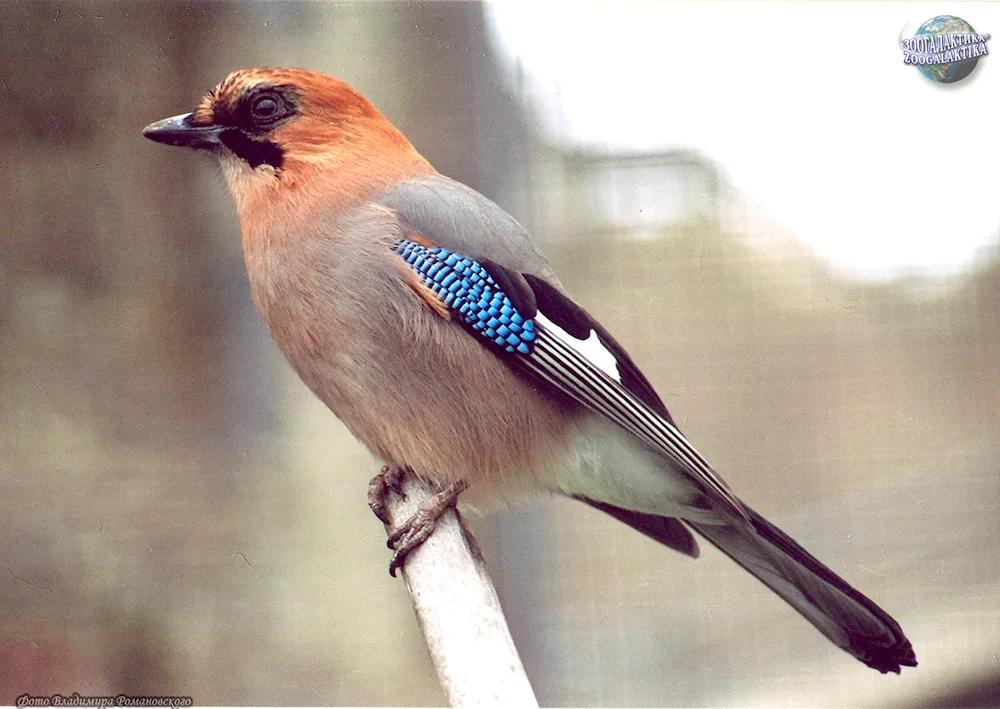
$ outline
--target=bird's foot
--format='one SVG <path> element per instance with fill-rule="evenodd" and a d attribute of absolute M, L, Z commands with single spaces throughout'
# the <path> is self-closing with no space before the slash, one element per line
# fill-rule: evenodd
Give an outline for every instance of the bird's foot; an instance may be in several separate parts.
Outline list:
<path fill-rule="evenodd" d="M 408 554 L 425 542 L 433 532 L 437 521 L 446 510 L 455 507 L 459 494 L 469 487 L 466 481 L 460 481 L 450 485 L 439 493 L 421 502 L 413 515 L 390 533 L 387 542 L 387 547 L 394 550 L 389 566 L 390 575 L 395 577 L 397 569 L 401 567 Z M 398 486 L 399 478 L 395 480 Z"/>
<path fill-rule="evenodd" d="M 369 507 L 378 519 L 387 525 L 391 524 L 388 514 L 385 500 L 390 491 L 395 493 L 401 497 L 405 498 L 401 485 L 402 480 L 405 474 L 412 471 L 404 467 L 385 465 L 380 471 L 370 482 L 367 495 Z"/>

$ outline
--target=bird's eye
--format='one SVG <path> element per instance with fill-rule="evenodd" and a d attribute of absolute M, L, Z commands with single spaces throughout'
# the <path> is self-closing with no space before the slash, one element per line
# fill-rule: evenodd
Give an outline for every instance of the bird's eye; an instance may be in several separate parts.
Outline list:
<path fill-rule="evenodd" d="M 277 117 L 281 110 L 280 98 L 273 94 L 268 93 L 259 96 L 252 101 L 251 108 L 251 113 L 254 118 L 261 121 L 268 121 Z"/>

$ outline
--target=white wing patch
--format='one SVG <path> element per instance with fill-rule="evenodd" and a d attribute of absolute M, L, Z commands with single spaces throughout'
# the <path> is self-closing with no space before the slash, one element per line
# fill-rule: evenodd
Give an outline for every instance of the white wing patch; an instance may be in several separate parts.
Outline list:
<path fill-rule="evenodd" d="M 533 319 L 562 342 L 577 352 L 595 366 L 621 385 L 621 377 L 616 358 L 600 341 L 597 333 L 592 329 L 587 340 L 577 339 L 555 324 L 539 311 Z"/>

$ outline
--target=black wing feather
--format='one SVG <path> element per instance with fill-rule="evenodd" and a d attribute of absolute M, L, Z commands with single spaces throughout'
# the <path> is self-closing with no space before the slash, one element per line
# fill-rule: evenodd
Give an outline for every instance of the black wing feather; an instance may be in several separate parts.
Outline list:
<path fill-rule="evenodd" d="M 519 313 L 526 319 L 531 319 L 535 317 L 538 311 L 535 289 L 530 286 L 528 279 L 544 282 L 533 276 L 528 276 L 509 270 L 490 260 L 483 259 L 479 262 L 510 300 Z"/>
<path fill-rule="evenodd" d="M 583 309 L 546 281 L 526 273 L 524 279 L 531 288 L 540 311 L 553 322 L 575 338 L 586 339 L 592 330 L 596 332 L 601 342 L 615 357 L 623 386 L 674 426 L 675 424 L 667 408 L 648 380 L 621 345 L 612 337 L 610 333 Z"/>

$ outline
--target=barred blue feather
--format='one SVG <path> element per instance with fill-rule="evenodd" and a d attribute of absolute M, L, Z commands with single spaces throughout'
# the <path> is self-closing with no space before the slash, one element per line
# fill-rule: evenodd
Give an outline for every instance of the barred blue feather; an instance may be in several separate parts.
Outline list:
<path fill-rule="evenodd" d="M 440 247 L 428 247 L 409 240 L 400 240 L 393 249 L 420 276 L 421 280 L 451 311 L 459 314 L 474 331 L 508 352 L 527 355 L 532 352 L 536 338 L 535 321 L 523 316 L 482 265 L 471 259 Z"/>

